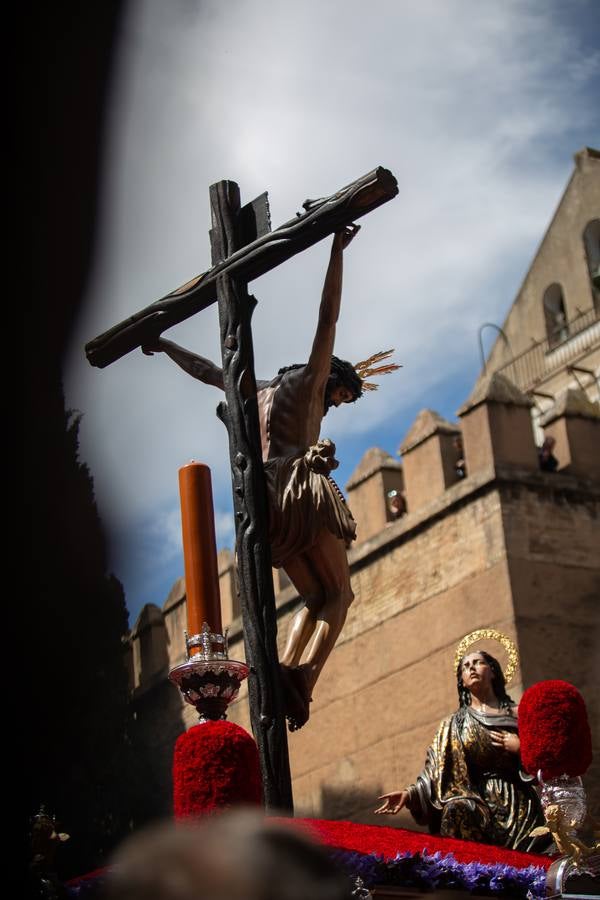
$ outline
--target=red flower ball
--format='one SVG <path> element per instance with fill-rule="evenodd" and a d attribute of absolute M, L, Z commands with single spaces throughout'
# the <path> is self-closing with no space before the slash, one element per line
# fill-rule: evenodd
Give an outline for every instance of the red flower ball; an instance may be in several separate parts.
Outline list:
<path fill-rule="evenodd" d="M 257 805 L 262 804 L 262 788 L 257 747 L 253 738 L 241 727 L 226 721 L 210 721 L 193 727 L 179 736 L 175 746 L 173 764 L 174 812 L 176 820 L 197 816 L 238 804 Z"/>
<path fill-rule="evenodd" d="M 579 691 L 570 683 L 560 680 L 549 680 L 536 683 L 525 691 L 519 705 L 519 733 L 521 744 L 520 752 L 523 765 L 526 771 L 535 776 L 540 769 L 544 780 L 554 778 L 564 774 L 571 776 L 581 776 L 588 768 L 592 759 L 591 735 L 584 700 Z"/>

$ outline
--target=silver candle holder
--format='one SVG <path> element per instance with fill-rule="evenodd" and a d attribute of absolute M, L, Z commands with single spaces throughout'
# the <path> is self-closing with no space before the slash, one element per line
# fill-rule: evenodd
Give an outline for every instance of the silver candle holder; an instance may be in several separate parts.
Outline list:
<path fill-rule="evenodd" d="M 185 631 L 186 661 L 172 669 L 168 678 L 179 687 L 186 702 L 194 706 L 198 713 L 200 722 L 223 720 L 227 718 L 227 707 L 237 698 L 241 684 L 248 675 L 250 669 L 244 662 L 228 659 L 228 643 L 227 628 L 223 634 L 211 632 L 210 626 L 204 621 L 200 634 L 189 636 Z M 194 648 L 198 651 L 193 655 L 189 654 Z"/>
<path fill-rule="evenodd" d="M 550 832 L 558 849 L 562 855 L 551 863 L 546 876 L 546 893 L 548 897 L 561 897 L 568 891 L 567 883 L 570 878 L 578 878 L 583 882 L 576 893 L 567 895 L 580 897 L 591 896 L 599 896 L 600 882 L 600 841 L 596 839 L 591 846 L 583 841 L 580 832 L 590 820 L 598 828 L 598 823 L 594 823 L 588 813 L 586 796 L 581 777 L 564 774 L 544 781 L 541 771 L 538 771 L 538 780 L 541 786 L 540 799 L 548 829 L 539 828 Z"/>

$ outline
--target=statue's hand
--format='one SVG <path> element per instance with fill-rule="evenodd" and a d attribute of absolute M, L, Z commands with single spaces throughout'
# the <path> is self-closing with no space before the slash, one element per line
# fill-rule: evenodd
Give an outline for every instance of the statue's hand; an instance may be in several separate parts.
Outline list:
<path fill-rule="evenodd" d="M 497 731 L 491 730 L 490 735 L 491 741 L 494 747 L 509 753 L 518 754 L 520 749 L 520 739 L 516 733 L 504 731 Z"/>
<path fill-rule="evenodd" d="M 374 814 L 397 814 L 401 809 L 405 807 L 408 799 L 408 790 L 391 792 L 378 797 L 378 800 L 384 800 L 384 802 L 381 806 L 374 810 Z"/>
<path fill-rule="evenodd" d="M 145 355 L 152 356 L 156 352 L 163 352 L 163 348 L 161 344 L 161 338 L 153 342 L 146 343 L 141 346 L 142 351 Z"/>
<path fill-rule="evenodd" d="M 339 249 L 344 250 L 349 244 L 360 230 L 361 226 L 354 223 L 352 223 L 341 230 L 335 233 L 334 240 L 334 249 Z"/>

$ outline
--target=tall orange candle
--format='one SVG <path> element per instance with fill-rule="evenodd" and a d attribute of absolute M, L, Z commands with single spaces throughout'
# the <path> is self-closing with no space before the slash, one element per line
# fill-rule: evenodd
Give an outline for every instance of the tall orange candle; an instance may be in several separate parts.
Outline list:
<path fill-rule="evenodd" d="M 213 504 L 210 469 L 206 465 L 193 461 L 179 469 L 179 479 L 187 606 L 188 633 L 192 635 L 200 633 L 203 622 L 208 623 L 212 632 L 222 633 L 222 627 Z"/>

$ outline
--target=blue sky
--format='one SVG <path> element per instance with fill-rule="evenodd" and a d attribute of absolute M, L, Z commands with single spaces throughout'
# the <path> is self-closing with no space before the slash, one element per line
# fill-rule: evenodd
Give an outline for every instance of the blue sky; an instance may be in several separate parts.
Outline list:
<path fill-rule="evenodd" d="M 100 229 L 87 298 L 64 370 L 67 405 L 82 411 L 81 454 L 93 473 L 100 512 L 110 537 L 112 569 L 124 584 L 132 625 L 145 601 L 161 605 L 182 569 L 177 469 L 192 457 L 212 466 L 218 544 L 231 547 L 233 538 L 226 433 L 213 412 L 221 394 L 190 379 L 163 356 L 145 357 L 139 351 L 101 371 L 88 366 L 83 349 L 85 342 L 210 266 L 208 185 L 224 178 L 238 181 L 245 201 L 268 189 L 274 227 L 291 217 L 305 198 L 328 194 L 380 164 L 392 169 L 399 182 L 399 196 L 361 221 L 362 230 L 346 253 L 343 303 L 336 344 L 337 355 L 356 361 L 393 345 L 403 369 L 382 381 L 380 391 L 327 416 L 322 431 L 339 445 L 337 479 L 342 487 L 368 447 L 378 445 L 393 455 L 418 411 L 427 405 L 451 419 L 469 392 L 479 369 L 478 327 L 484 322 L 502 322 L 572 172 L 572 154 L 585 145 L 600 146 L 600 7 L 596 0 L 503 0 L 373 0 L 367 9 L 359 0 L 279 0 L 135 1 L 122 22 L 105 147 Z M 307 359 L 329 250 L 327 240 L 250 285 L 260 302 L 253 319 L 257 377 L 270 377 L 281 365 Z M 211 308 L 164 335 L 212 359 L 219 359 L 217 312 Z"/>

